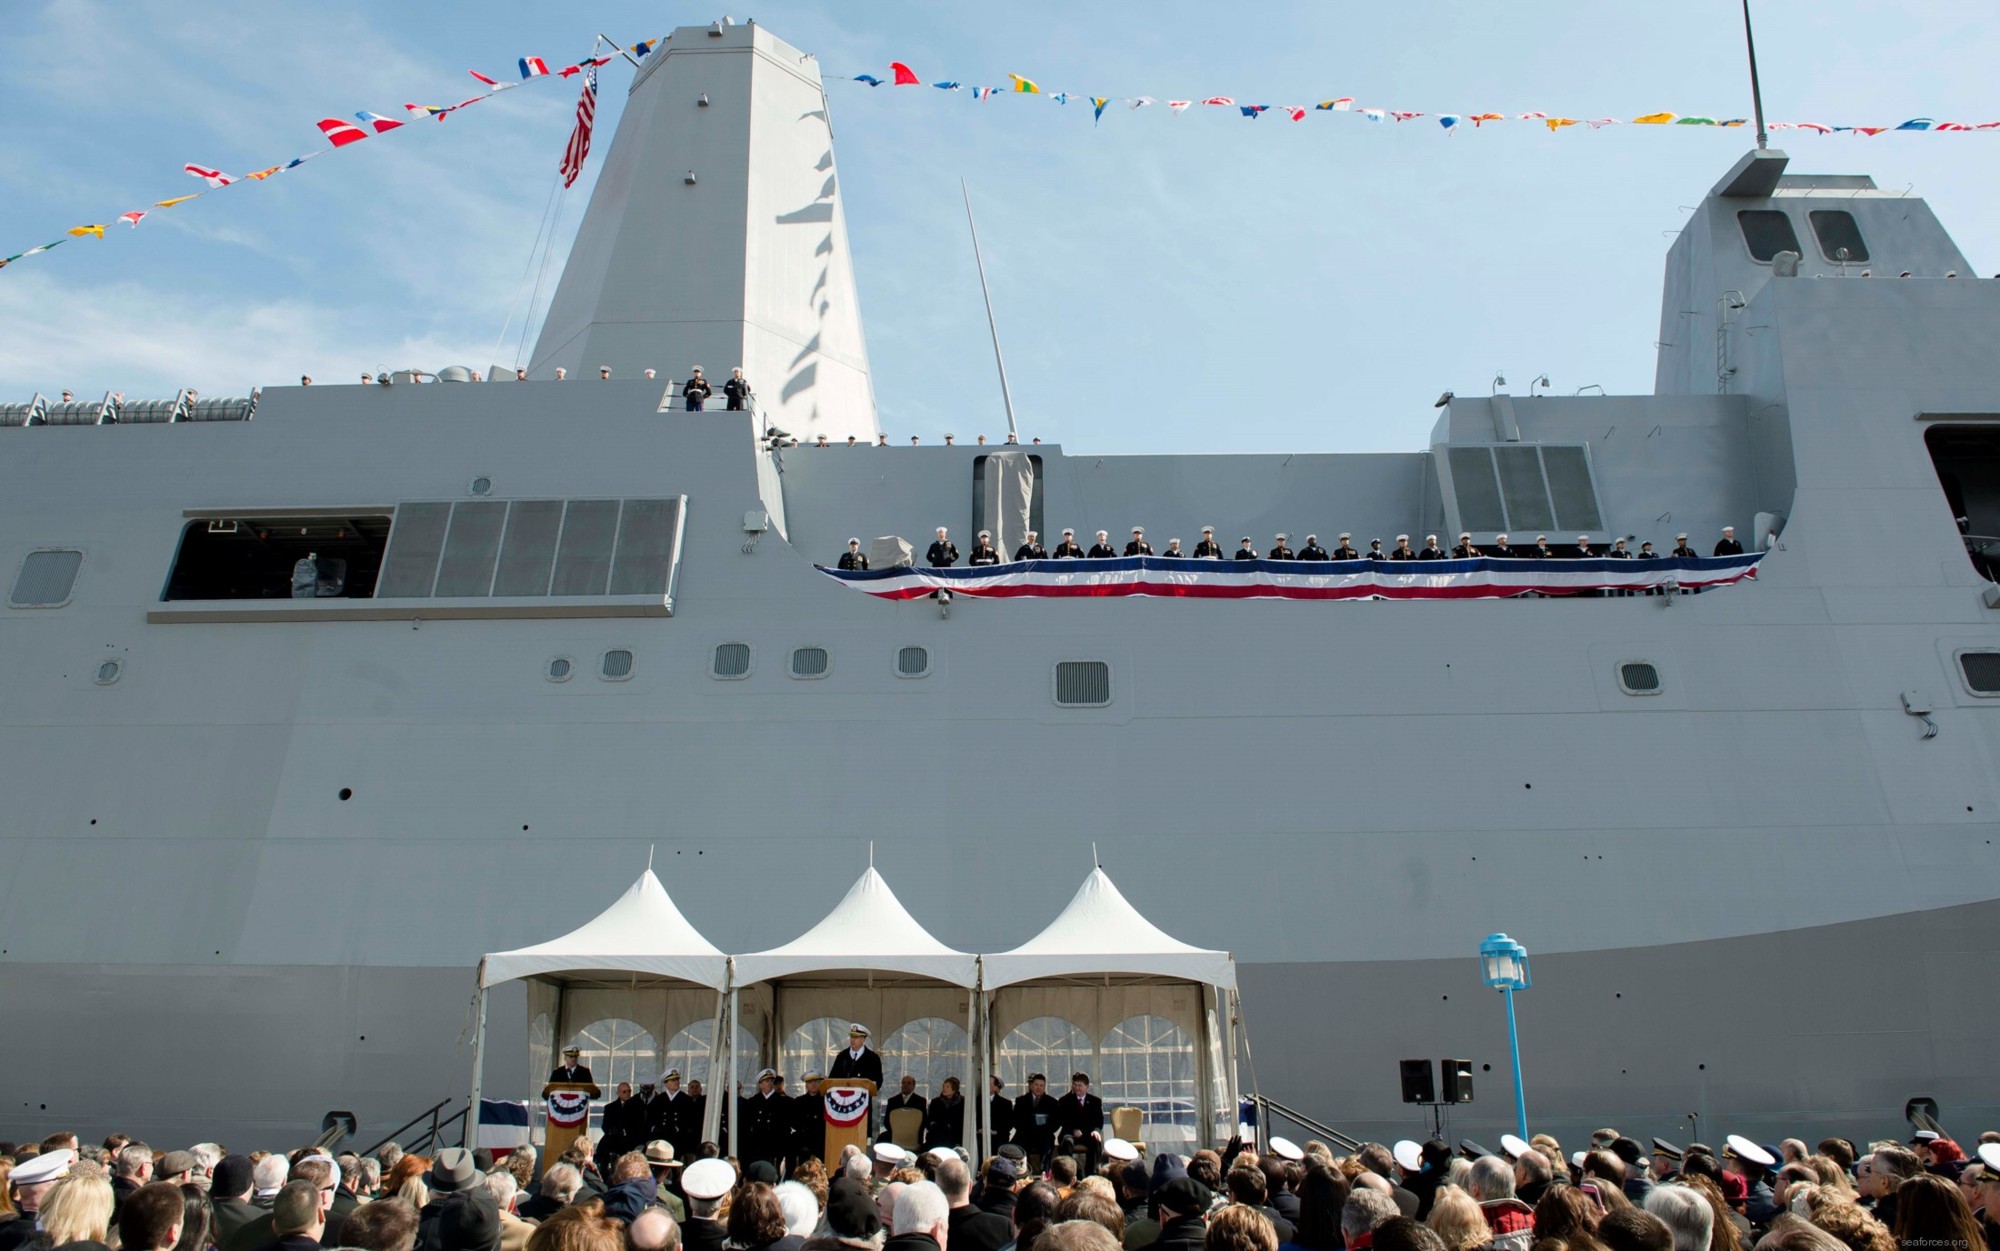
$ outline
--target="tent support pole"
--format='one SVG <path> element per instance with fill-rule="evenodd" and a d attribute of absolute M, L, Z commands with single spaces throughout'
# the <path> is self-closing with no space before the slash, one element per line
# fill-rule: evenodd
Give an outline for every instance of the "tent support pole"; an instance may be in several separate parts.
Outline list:
<path fill-rule="evenodd" d="M 991 1034 L 991 1001 L 983 986 L 983 968 L 981 978 L 982 985 L 978 996 L 979 1012 L 979 1050 L 981 1117 L 980 1160 L 991 1159 L 994 1148 L 993 1140 L 994 1128 L 991 1119 L 991 1080 L 994 1072 L 993 1049 Z"/>
<path fill-rule="evenodd" d="M 969 1061 L 977 1056 L 977 1025 L 978 1007 L 981 994 L 979 987 L 978 963 L 975 959 L 975 986 L 969 991 L 966 1028 Z M 976 1110 L 978 1101 L 981 1096 L 968 1094 L 966 1098 L 961 1142 L 972 1142 L 976 1140 Z M 985 1086 L 979 1085 L 975 1088 L 982 1091 Z M 974 1082 L 980 1080 L 975 1073 Z M 979 1159 L 983 1161 L 986 1157 L 982 1154 Z"/>
<path fill-rule="evenodd" d="M 711 1045 L 707 1071 L 712 1085 L 718 1068 L 717 1059 L 722 1043 L 727 991 L 718 987 L 711 1034 Z M 716 1141 L 719 1129 L 720 1104 L 711 1102 L 704 1107 L 702 1141 Z"/>
<path fill-rule="evenodd" d="M 469 1148 L 478 1148 L 483 1068 L 485 1049 L 487 1005 L 487 989 L 484 982 L 484 961 L 482 960 L 478 978 L 479 984 L 476 991 L 475 1028 L 473 1043 L 469 1109 L 463 1145 Z"/>
<path fill-rule="evenodd" d="M 721 1085 L 720 1098 L 729 1100 L 731 1104 L 723 1105 L 732 1109 L 736 1097 L 734 1088 L 738 1066 L 737 1047 L 738 1015 L 740 1008 L 740 991 L 732 984 L 729 997 L 728 1026 L 728 1070 Z M 729 1117 L 728 1156 L 740 1159 L 738 1144 L 741 1115 L 733 1115 Z"/>

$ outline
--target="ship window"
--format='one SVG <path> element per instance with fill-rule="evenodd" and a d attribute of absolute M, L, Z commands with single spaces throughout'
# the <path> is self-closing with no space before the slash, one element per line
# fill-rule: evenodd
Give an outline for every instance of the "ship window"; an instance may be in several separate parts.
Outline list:
<path fill-rule="evenodd" d="M 1768 264 L 1781 251 L 1801 252 L 1796 232 L 1788 215 L 1782 211 L 1765 209 L 1761 210 L 1742 210 L 1737 213 L 1740 228 L 1753 260 Z"/>
<path fill-rule="evenodd" d="M 1447 449 L 1460 527 L 1473 533 L 1509 531 L 1530 533 L 1562 529 L 1578 532 L 1603 529 L 1602 515 L 1591 472 L 1587 445 L 1506 444 L 1502 445 L 1457 445 Z"/>
<path fill-rule="evenodd" d="M 1968 690 L 1976 695 L 2000 695 L 2000 652 L 1988 651 L 1964 651 L 1958 655 L 1959 664 Z"/>
<path fill-rule="evenodd" d="M 1814 210 L 1807 215 L 1824 257 L 1831 261 L 1847 263 L 1863 263 L 1869 260 L 1869 254 L 1852 214 L 1844 210 Z"/>
<path fill-rule="evenodd" d="M 563 503 L 558 500 L 515 501 L 510 508 L 492 593 L 498 597 L 539 597 L 547 595 L 553 568 L 557 539 L 562 526 Z"/>
<path fill-rule="evenodd" d="M 294 599 L 293 581 L 300 561 L 310 556 L 319 567 L 315 598 L 368 598 L 378 593 L 378 579 L 386 579 L 385 550 L 389 545 L 391 519 L 385 516 L 327 514 L 312 516 L 197 518 L 186 525 L 163 598 L 168 601 Z M 421 542 L 431 551 L 421 575 L 426 593 L 443 537 L 445 517 L 441 512 Z"/>
<path fill-rule="evenodd" d="M 547 663 L 546 676 L 549 681 L 558 683 L 567 681 L 573 674 L 573 662 L 568 656 L 556 656 Z"/>
<path fill-rule="evenodd" d="M 551 594 L 557 596 L 600 596 L 606 593 L 620 506 L 616 500 L 571 500 L 566 507 L 563 529 L 558 545 L 556 566 Z"/>
<path fill-rule="evenodd" d="M 791 655 L 791 675 L 795 678 L 807 679 L 824 677 L 829 670 L 830 658 L 827 649 L 819 647 L 802 647 L 794 650 Z"/>
<path fill-rule="evenodd" d="M 123 666 L 122 661 L 115 659 L 109 659 L 100 663 L 96 670 L 95 679 L 96 685 L 107 686 L 117 682 L 121 675 Z"/>
<path fill-rule="evenodd" d="M 896 672 L 900 678 L 920 678 L 929 674 L 930 664 L 928 650 L 920 646 L 906 646 L 897 651 Z"/>
<path fill-rule="evenodd" d="M 1054 678 L 1054 697 L 1057 704 L 1064 707 L 1102 707 L 1111 703 L 1111 675 L 1108 663 L 1101 661 L 1063 661 L 1056 664 Z"/>
<path fill-rule="evenodd" d="M 1551 446 L 1542 448 L 1542 458 L 1555 515 L 1555 525 L 1564 530 L 1581 532 L 1600 530 L 1603 526 L 1584 448 L 1580 446 Z"/>
<path fill-rule="evenodd" d="M 1487 447 L 1454 447 L 1447 449 L 1461 527 L 1469 531 L 1488 532 L 1505 530 L 1507 525 L 1494 472 L 1491 449 Z"/>
<path fill-rule="evenodd" d="M 628 649 L 619 648 L 606 651 L 601 658 L 600 677 L 608 681 L 622 681 L 631 677 L 634 669 L 634 653 Z"/>
<path fill-rule="evenodd" d="M 663 499 L 635 500 L 623 502 L 610 581 L 610 593 L 614 595 L 661 595 L 668 587 L 678 533 L 679 501 Z"/>
<path fill-rule="evenodd" d="M 1521 530 L 1546 530 L 1554 527 L 1554 514 L 1550 506 L 1537 447 L 1515 445 L 1494 449 L 1509 527 Z"/>
<path fill-rule="evenodd" d="M 752 653 L 749 645 L 741 643 L 724 643 L 716 647 L 713 656 L 711 674 L 718 679 L 739 679 L 747 677 L 751 670 Z"/>
<path fill-rule="evenodd" d="M 1661 678 L 1658 668 L 1650 662 L 1638 661 L 1627 661 L 1618 665 L 1618 679 L 1621 690 L 1630 695 L 1657 695 L 1661 689 Z"/>
<path fill-rule="evenodd" d="M 433 594 L 439 597 L 486 597 L 491 591 L 498 552 L 508 505 L 497 501 L 468 501 L 453 508 Z"/>
<path fill-rule="evenodd" d="M 392 542 L 383 566 L 377 596 L 385 598 L 420 598 L 429 596 L 435 584 L 437 565 L 442 554 L 452 506 L 444 503 L 410 503 L 399 508 L 395 519 Z"/>
<path fill-rule="evenodd" d="M 70 602 L 83 555 L 79 549 L 49 549 L 30 552 L 22 563 L 8 601 L 12 607 L 62 607 Z"/>

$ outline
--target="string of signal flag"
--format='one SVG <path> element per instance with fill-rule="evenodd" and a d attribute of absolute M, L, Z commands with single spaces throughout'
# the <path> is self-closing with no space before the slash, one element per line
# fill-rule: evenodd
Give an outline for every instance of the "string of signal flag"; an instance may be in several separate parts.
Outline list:
<path fill-rule="evenodd" d="M 1198 107 L 1220 108 L 1252 120 L 1272 111 L 1298 123 L 1314 112 L 1351 115 L 1372 123 L 1407 122 L 1430 117 L 1448 135 L 1469 124 L 1476 130 L 1491 122 L 1537 122 L 1553 132 L 1580 125 L 1593 131 L 1619 125 L 1685 126 L 1735 128 L 1750 125 L 1750 119 L 1681 114 L 1665 111 L 1628 118 L 1609 116 L 1582 118 L 1542 112 L 1427 112 L 1358 105 L 1354 97 L 1342 96 L 1310 104 L 1274 105 L 1243 102 L 1228 96 L 1173 98 L 1147 96 L 1110 97 L 1060 91 L 1045 91 L 1036 81 L 1018 74 L 1008 74 L 1009 86 L 968 86 L 957 80 L 932 81 L 927 86 L 947 92 L 966 91 L 973 101 L 986 101 L 998 96 L 1031 96 L 1065 106 L 1073 100 L 1089 103 L 1095 125 L 1114 102 L 1132 111 L 1162 104 L 1174 116 Z M 1891 132 L 1967 132 L 2000 130 L 2000 120 L 1978 123 L 1941 122 L 1930 118 L 1914 118 L 1895 125 L 1832 125 L 1815 122 L 1777 122 L 1768 124 L 1768 131 L 1794 130 L 1818 134 L 1849 133 L 1870 136 Z M 869 73 L 853 75 L 850 80 L 869 86 L 925 86 L 925 82 L 907 63 L 890 62 L 888 79 Z"/>
<path fill-rule="evenodd" d="M 61 238 L 0 259 L 0 270 L 28 258 L 41 255 L 76 238 L 106 238 L 106 232 L 121 222 L 135 230 L 144 219 L 160 211 L 171 210 L 226 188 L 259 183 L 297 168 L 321 156 L 421 121 L 443 121 L 450 115 L 537 79 L 565 79 L 586 75 L 586 96 L 594 92 L 594 71 L 617 56 L 594 54 L 554 71 L 542 56 L 525 56 L 517 59 L 518 78 L 505 81 L 473 69 L 467 72 L 485 88 L 481 93 L 448 105 L 404 104 L 405 120 L 366 110 L 353 114 L 353 120 L 329 116 L 314 123 L 329 146 L 312 150 L 283 162 L 240 175 L 193 162 L 183 165 L 184 173 L 207 184 L 204 190 L 152 202 L 149 206 L 120 213 L 111 222 L 91 223 L 70 227 Z M 637 59 L 649 55 L 663 40 L 654 38 L 622 49 Z M 573 183 L 574 179 L 567 150 L 563 174 Z M 585 129 L 582 147 L 587 152 L 588 133 Z"/>

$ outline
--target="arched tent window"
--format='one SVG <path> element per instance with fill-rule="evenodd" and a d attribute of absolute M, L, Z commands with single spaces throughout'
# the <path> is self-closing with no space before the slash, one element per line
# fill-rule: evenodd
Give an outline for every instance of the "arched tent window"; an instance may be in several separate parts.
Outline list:
<path fill-rule="evenodd" d="M 883 1060 L 885 1081 L 893 1090 L 904 1074 L 916 1077 L 918 1092 L 929 1098 L 937 1094 L 942 1079 L 949 1075 L 959 1078 L 962 1090 L 976 1082 L 976 1077 L 968 1075 L 969 1053 L 967 1037 L 963 1027 L 944 1018 L 930 1017 L 909 1022 L 889 1035 L 878 1048 Z"/>
<path fill-rule="evenodd" d="M 607 1091 L 613 1091 L 619 1082 L 630 1081 L 637 1085 L 641 1074 L 650 1074 L 657 1063 L 658 1044 L 651 1032 L 631 1021 L 620 1018 L 608 1018 L 596 1021 L 582 1028 L 568 1043 L 581 1048 L 580 1063 L 590 1068 L 597 1084 Z"/>
<path fill-rule="evenodd" d="M 787 1088 L 794 1094 L 804 1089 L 801 1079 L 806 1072 L 812 1071 L 824 1074 L 831 1063 L 834 1052 L 845 1047 L 851 1022 L 847 1017 L 823 1017 L 806 1022 L 789 1033 L 783 1049 L 780 1067 L 792 1084 Z"/>
<path fill-rule="evenodd" d="M 1088 1072 L 1096 1050 L 1090 1035 L 1074 1023 L 1060 1017 L 1037 1017 L 1024 1022 L 1001 1039 L 998 1054 L 997 1073 L 1006 1085 L 1010 1098 L 1025 1094 L 1028 1075 L 1039 1071 L 1048 1077 L 1051 1093 L 1060 1096 L 1068 1087 L 1070 1073 L 1080 1069 Z"/>
<path fill-rule="evenodd" d="M 1143 1014 L 1123 1020 L 1108 1033 L 1100 1047 L 1095 1089 L 1103 1101 L 1108 1121 L 1113 1108 L 1132 1105 L 1145 1110 L 1144 1138 L 1153 1152 L 1167 1151 L 1185 1154 L 1197 1144 L 1200 1101 L 1196 1083 L 1196 1054 L 1192 1037 L 1165 1017 Z"/>
<path fill-rule="evenodd" d="M 705 1094 L 717 1094 L 710 1072 L 710 1045 L 714 1035 L 714 1021 L 704 1020 L 685 1027 L 670 1039 L 661 1058 L 660 1072 L 672 1067 L 679 1070 L 684 1081 L 702 1081 Z M 736 1031 L 737 1063 L 737 1081 L 747 1089 L 754 1087 L 756 1073 L 762 1066 L 755 1037 L 750 1031 L 739 1026 Z M 718 1065 L 726 1063 L 726 1058 L 718 1055 Z"/>

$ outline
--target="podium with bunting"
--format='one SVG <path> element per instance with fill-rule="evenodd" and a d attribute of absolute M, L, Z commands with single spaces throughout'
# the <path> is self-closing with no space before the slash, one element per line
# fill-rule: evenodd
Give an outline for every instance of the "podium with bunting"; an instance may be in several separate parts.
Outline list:
<path fill-rule="evenodd" d="M 594 1083 L 578 1082 L 548 1082 L 542 1090 L 546 1113 L 544 1159 L 557 1159 L 566 1151 L 576 1138 L 588 1132 L 592 1099 L 602 1092 Z"/>
<path fill-rule="evenodd" d="M 822 1110 L 825 1122 L 825 1160 L 838 1161 L 845 1147 L 851 1144 L 864 1150 L 868 1150 L 872 1104 L 878 1088 L 872 1080 L 860 1078 L 844 1078 L 824 1081 L 821 1092 Z"/>

